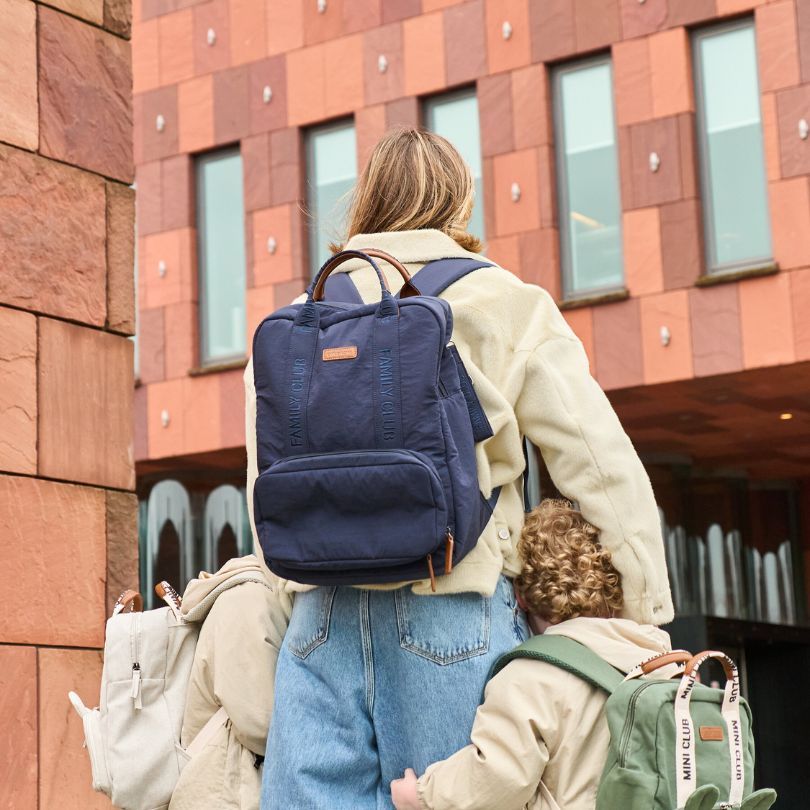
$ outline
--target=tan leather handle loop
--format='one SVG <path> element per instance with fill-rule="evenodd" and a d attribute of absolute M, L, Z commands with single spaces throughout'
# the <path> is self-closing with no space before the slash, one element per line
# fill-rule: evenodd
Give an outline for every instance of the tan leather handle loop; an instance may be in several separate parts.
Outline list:
<path fill-rule="evenodd" d="M 385 252 L 377 249 L 364 249 L 347 251 L 337 254 L 324 265 L 312 294 L 313 301 L 319 301 L 323 300 L 325 284 L 328 277 L 336 268 L 346 261 L 354 259 L 363 259 L 367 257 L 382 259 L 392 265 L 403 278 L 403 285 L 400 297 L 407 297 L 420 294 L 412 284 L 409 272 L 396 258 Z M 379 273 L 384 290 L 389 290 L 384 275 Z"/>
<path fill-rule="evenodd" d="M 658 656 L 645 662 L 640 666 L 643 674 L 647 675 L 663 667 L 673 664 L 685 664 L 692 660 L 692 654 L 684 650 L 678 650 L 666 653 Z"/>
<path fill-rule="evenodd" d="M 143 599 L 140 593 L 134 590 L 128 589 L 121 593 L 116 602 L 113 609 L 113 617 L 127 609 L 131 612 L 143 612 Z"/>
<path fill-rule="evenodd" d="M 711 650 L 707 650 L 694 655 L 687 664 L 684 672 L 684 676 L 691 677 L 694 675 L 697 668 L 710 658 L 720 661 L 728 680 L 733 680 L 735 673 L 735 666 L 732 660 L 726 654 L 721 651 Z"/>

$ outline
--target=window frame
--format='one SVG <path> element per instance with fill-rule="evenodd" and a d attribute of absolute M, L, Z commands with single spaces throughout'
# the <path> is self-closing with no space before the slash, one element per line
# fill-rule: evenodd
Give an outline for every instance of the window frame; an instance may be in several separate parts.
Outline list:
<path fill-rule="evenodd" d="M 307 215 L 306 244 L 307 263 L 309 267 L 309 278 L 314 279 L 322 265 L 315 265 L 317 252 L 318 214 L 312 203 L 313 197 L 312 192 L 317 187 L 311 171 L 315 164 L 314 157 L 314 135 L 331 132 L 350 127 L 354 130 L 355 142 L 355 185 L 359 176 L 359 165 L 357 151 L 357 125 L 354 113 L 340 118 L 308 125 L 303 131 L 304 161 L 304 197 Z"/>
<path fill-rule="evenodd" d="M 197 344 L 198 358 L 200 368 L 214 367 L 240 360 L 244 360 L 248 350 L 248 338 L 245 334 L 245 350 L 225 355 L 210 356 L 208 349 L 208 340 L 210 336 L 206 314 L 208 269 L 204 251 L 206 237 L 205 228 L 200 226 L 205 220 L 205 198 L 202 192 L 202 174 L 200 167 L 202 163 L 216 159 L 235 155 L 239 156 L 242 175 L 242 204 L 243 208 L 242 227 L 243 250 L 245 258 L 244 275 L 244 301 L 243 306 L 247 323 L 247 265 L 246 214 L 244 200 L 244 164 L 241 153 L 241 143 L 231 145 L 193 155 L 194 167 L 196 248 L 197 252 L 198 308 L 197 322 L 199 331 Z"/>
<path fill-rule="evenodd" d="M 487 208 L 484 191 L 485 190 L 483 165 L 485 160 L 481 145 L 481 131 L 480 105 L 478 95 L 478 89 L 476 84 L 469 84 L 424 96 L 419 99 L 419 122 L 424 129 L 437 134 L 435 130 L 433 108 L 443 102 L 452 102 L 467 98 L 475 99 L 478 124 L 478 128 L 481 169 L 481 198 L 476 197 L 474 204 L 481 205 L 481 217 L 482 233 L 475 234 L 482 242 L 486 242 L 486 214 Z"/>
<path fill-rule="evenodd" d="M 612 54 L 607 52 L 551 66 L 551 83 L 552 121 L 555 152 L 555 173 L 561 292 L 563 302 L 572 302 L 626 292 L 626 281 L 623 233 L 623 217 L 624 211 L 621 186 L 621 166 L 616 109 L 614 75 Z M 573 286 L 572 248 L 568 224 L 565 220 L 565 213 L 570 211 L 565 145 L 565 135 L 563 107 L 562 77 L 568 73 L 603 65 L 608 66 L 610 77 L 610 99 L 613 118 L 614 148 L 616 159 L 618 185 L 617 190 L 619 209 L 618 236 L 622 257 L 620 282 L 578 289 Z"/>
<path fill-rule="evenodd" d="M 736 19 L 700 27 L 690 32 L 690 44 L 695 100 L 695 127 L 697 151 L 696 159 L 699 177 L 704 264 L 702 278 L 717 278 L 742 272 L 775 267 L 773 255 L 773 232 L 769 199 L 767 195 L 768 182 L 763 125 L 761 79 L 755 19 L 749 15 Z M 756 95 L 763 141 L 762 164 L 765 180 L 765 201 L 770 247 L 770 253 L 764 256 L 722 264 L 715 263 L 717 243 L 715 236 L 715 221 L 708 147 L 708 136 L 706 124 L 704 81 L 705 74 L 700 44 L 702 39 L 748 28 L 754 33 L 754 56 L 757 79 Z"/>

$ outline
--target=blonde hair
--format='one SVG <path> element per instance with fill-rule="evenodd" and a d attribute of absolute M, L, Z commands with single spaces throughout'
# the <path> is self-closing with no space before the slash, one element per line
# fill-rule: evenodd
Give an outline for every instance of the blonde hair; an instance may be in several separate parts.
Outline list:
<path fill-rule="evenodd" d="M 474 181 L 469 167 L 452 144 L 437 134 L 409 127 L 396 129 L 383 137 L 376 145 L 353 191 L 348 218 L 348 239 L 357 234 L 423 229 L 437 229 L 452 237 L 462 248 L 479 253 L 483 247 L 479 239 L 466 230 L 474 202 Z M 333 252 L 342 249 L 337 245 L 331 245 Z"/>
<path fill-rule="evenodd" d="M 527 515 L 518 548 L 522 563 L 522 570 L 515 580 L 515 586 L 530 612 L 534 613 L 552 624 L 580 616 L 609 618 L 621 611 L 623 604 L 621 577 L 612 564 L 610 553 L 598 543 L 599 531 L 584 519 L 569 501 L 547 499 Z"/>

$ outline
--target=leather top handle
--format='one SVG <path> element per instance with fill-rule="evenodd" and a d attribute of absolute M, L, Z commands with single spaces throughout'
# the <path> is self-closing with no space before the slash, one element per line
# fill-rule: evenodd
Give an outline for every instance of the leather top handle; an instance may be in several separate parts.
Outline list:
<path fill-rule="evenodd" d="M 121 593 L 114 606 L 112 615 L 115 616 L 127 609 L 131 612 L 141 612 L 143 609 L 143 599 L 140 593 L 134 590 L 128 589 Z"/>
<path fill-rule="evenodd" d="M 386 252 L 372 248 L 360 250 L 347 250 L 336 254 L 325 263 L 318 274 L 312 294 L 312 301 L 323 301 L 325 283 L 329 275 L 339 266 L 346 261 L 353 259 L 361 259 L 370 263 L 377 273 L 383 290 L 389 292 L 385 277 L 374 262 L 373 258 L 381 259 L 392 265 L 401 275 L 404 283 L 399 297 L 407 297 L 420 294 L 411 282 L 410 274 L 401 262 Z"/>
<path fill-rule="evenodd" d="M 684 676 L 688 677 L 692 677 L 696 674 L 696 670 L 706 661 L 711 658 L 720 661 L 728 680 L 733 680 L 737 675 L 736 665 L 725 653 L 715 650 L 707 650 L 693 656 L 686 666 Z"/>
<path fill-rule="evenodd" d="M 641 664 L 642 673 L 647 675 L 663 667 L 673 664 L 688 664 L 693 658 L 692 654 L 684 650 L 677 650 L 660 655 Z"/>

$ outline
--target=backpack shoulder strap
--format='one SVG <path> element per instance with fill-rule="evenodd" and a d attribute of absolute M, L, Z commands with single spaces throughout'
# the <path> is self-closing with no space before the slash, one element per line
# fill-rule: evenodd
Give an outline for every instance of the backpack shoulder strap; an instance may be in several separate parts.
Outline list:
<path fill-rule="evenodd" d="M 563 636 L 551 635 L 535 635 L 515 649 L 501 657 L 494 666 L 490 676 L 493 677 L 511 661 L 518 658 L 527 658 L 543 661 L 573 674 L 591 685 L 610 694 L 623 682 L 624 677 L 620 672 L 582 644 Z"/>
<path fill-rule="evenodd" d="M 437 297 L 454 283 L 470 273 L 481 268 L 494 266 L 491 262 L 462 257 L 436 260 L 429 262 L 413 275 L 412 282 L 419 290 L 422 295 Z"/>
<path fill-rule="evenodd" d="M 348 272 L 333 272 L 327 279 L 325 285 L 324 296 L 324 300 L 342 303 L 348 303 L 360 305 L 365 304 Z"/>

